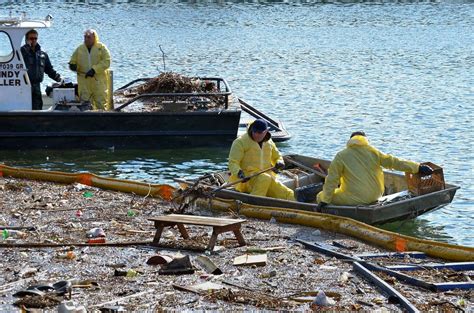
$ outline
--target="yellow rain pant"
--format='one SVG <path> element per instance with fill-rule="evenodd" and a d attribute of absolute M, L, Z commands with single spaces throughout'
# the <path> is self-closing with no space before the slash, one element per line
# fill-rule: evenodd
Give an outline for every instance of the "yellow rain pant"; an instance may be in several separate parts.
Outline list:
<path fill-rule="evenodd" d="M 418 173 L 419 164 L 415 162 L 403 160 L 381 152 L 369 145 L 367 138 L 363 136 L 354 136 L 348 141 L 346 149 L 339 152 L 331 163 L 323 189 L 317 196 L 317 201 L 339 205 L 354 205 L 369 204 L 374 202 L 384 194 L 384 177 L 382 167 L 384 168 L 413 173 Z"/>
<path fill-rule="evenodd" d="M 247 183 L 243 184 L 239 184 L 239 191 L 243 192 L 247 192 L 253 195 L 260 196 L 264 196 L 294 201 L 295 200 L 293 191 L 275 179 L 274 175 L 267 173 L 263 173 L 251 179 Z"/>
<path fill-rule="evenodd" d="M 107 101 L 108 99 L 108 95 L 107 78 L 97 78 L 97 76 L 85 78 L 85 75 L 78 74 L 78 78 L 79 96 L 82 101 L 90 101 L 92 105 L 94 110 L 104 110 L 109 107 Z"/>
<path fill-rule="evenodd" d="M 284 162 L 274 142 L 270 138 L 270 134 L 260 145 L 252 139 L 248 131 L 235 140 L 232 145 L 229 155 L 229 169 L 231 172 L 230 182 L 238 180 L 238 173 L 241 169 L 247 177 L 262 170 L 272 167 L 278 162 Z M 236 185 L 236 190 L 249 193 L 253 195 L 264 196 L 290 200 L 294 200 L 293 190 L 276 181 L 276 174 L 271 171 L 256 176 L 246 183 L 241 183 Z"/>
<path fill-rule="evenodd" d="M 111 109 L 108 103 L 108 91 L 108 70 L 110 66 L 111 60 L 109 51 L 105 45 L 99 42 L 99 38 L 97 33 L 95 33 L 95 37 L 96 41 L 90 50 L 83 44 L 78 47 L 74 52 L 69 63 L 77 65 L 77 76 L 80 101 L 90 101 L 95 110 Z M 86 78 L 85 75 L 90 69 L 94 69 L 96 75 Z"/>

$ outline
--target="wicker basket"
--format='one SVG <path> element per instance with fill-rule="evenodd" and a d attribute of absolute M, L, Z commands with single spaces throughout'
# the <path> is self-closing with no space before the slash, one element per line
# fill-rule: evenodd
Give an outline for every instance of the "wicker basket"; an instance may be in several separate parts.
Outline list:
<path fill-rule="evenodd" d="M 445 189 L 445 184 L 443 171 L 442 167 L 430 162 L 420 163 L 426 165 L 433 169 L 433 173 L 429 175 L 424 175 L 423 177 L 420 173 L 415 174 L 405 173 L 407 181 L 408 189 L 412 194 L 417 195 L 422 195 L 441 190 Z"/>

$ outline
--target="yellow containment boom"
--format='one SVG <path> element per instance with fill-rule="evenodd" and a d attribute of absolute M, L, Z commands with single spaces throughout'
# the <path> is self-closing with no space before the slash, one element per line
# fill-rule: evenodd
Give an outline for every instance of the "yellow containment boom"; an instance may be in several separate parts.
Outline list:
<path fill-rule="evenodd" d="M 171 201 L 175 188 L 169 185 L 157 184 L 150 184 L 141 182 L 108 178 L 85 172 L 81 173 L 67 173 L 55 171 L 50 171 L 34 169 L 10 167 L 0 164 L 0 176 L 6 176 L 25 179 L 46 181 L 67 184 L 80 183 L 82 184 L 99 188 L 129 193 L 133 193 L 138 195 L 156 197 Z"/>
<path fill-rule="evenodd" d="M 293 224 L 318 228 L 342 234 L 356 238 L 368 243 L 382 247 L 388 250 L 397 251 L 417 251 L 422 252 L 432 257 L 453 261 L 460 261 L 467 262 L 474 261 L 474 248 L 412 237 L 388 231 L 357 221 L 353 219 L 334 215 L 299 210 L 257 206 L 241 203 L 237 205 L 235 201 L 222 199 L 215 199 L 211 200 L 199 199 L 197 202 L 198 205 L 222 211 L 227 211 L 231 210 L 247 217 L 262 219 L 270 219 L 273 217 L 279 222 Z"/>
<path fill-rule="evenodd" d="M 201 206 L 224 211 L 230 210 L 251 218 L 268 219 L 274 218 L 279 222 L 319 228 L 325 230 L 339 233 L 356 238 L 368 243 L 379 246 L 391 251 L 416 251 L 423 252 L 432 257 L 453 261 L 474 261 L 474 248 L 411 237 L 380 229 L 349 218 L 326 214 L 299 210 L 256 206 L 243 203 L 237 204 L 235 200 L 214 199 L 198 199 L 197 204 Z M 108 178 L 89 173 L 66 173 L 62 172 L 10 167 L 0 164 L 0 176 L 46 181 L 67 184 L 80 183 L 98 188 L 160 198 L 171 201 L 175 188 L 169 185 L 159 184 L 150 184 L 136 181 Z"/>

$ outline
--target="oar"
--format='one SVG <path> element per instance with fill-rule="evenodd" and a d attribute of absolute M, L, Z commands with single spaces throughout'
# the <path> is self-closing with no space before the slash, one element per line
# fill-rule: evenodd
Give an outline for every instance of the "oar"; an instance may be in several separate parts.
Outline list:
<path fill-rule="evenodd" d="M 323 173 L 320 171 L 307 166 L 299 162 L 294 160 L 289 156 L 284 156 L 284 159 L 285 161 L 294 165 L 301 168 L 316 174 L 322 178 L 326 178 L 328 176 L 324 173 Z"/>
<path fill-rule="evenodd" d="M 216 189 L 215 189 L 210 193 L 215 193 L 219 191 L 224 189 L 242 182 L 245 180 L 248 180 L 261 174 L 275 169 L 275 167 L 272 167 L 265 169 L 239 180 L 225 184 Z"/>

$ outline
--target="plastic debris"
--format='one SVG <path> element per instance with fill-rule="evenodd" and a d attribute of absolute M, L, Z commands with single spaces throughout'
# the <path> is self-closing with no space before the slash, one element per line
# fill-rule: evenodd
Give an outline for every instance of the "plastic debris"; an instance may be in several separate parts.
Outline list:
<path fill-rule="evenodd" d="M 165 255 L 155 255 L 157 256 L 153 256 L 147 260 L 146 264 L 151 265 L 161 265 L 166 264 L 172 261 L 172 257 Z"/>
<path fill-rule="evenodd" d="M 86 235 L 88 237 L 86 238 L 91 238 L 106 237 L 106 235 L 103 229 L 101 228 L 93 228 L 89 230 Z"/>
<path fill-rule="evenodd" d="M 253 255 L 249 254 L 245 254 L 234 258 L 233 264 L 234 266 L 249 265 L 253 265 L 262 266 L 266 265 L 267 261 L 267 254 L 261 254 Z"/>
<path fill-rule="evenodd" d="M 90 191 L 86 191 L 83 193 L 83 197 L 86 198 L 91 198 L 95 195 Z"/>
<path fill-rule="evenodd" d="M 347 272 L 343 272 L 340 276 L 339 279 L 339 283 L 344 284 L 353 276 L 351 274 Z"/>
<path fill-rule="evenodd" d="M 320 306 L 333 306 L 335 303 L 335 301 L 327 297 L 324 291 L 319 291 L 315 299 L 314 298 L 313 304 Z"/>
<path fill-rule="evenodd" d="M 129 217 L 133 217 L 137 214 L 136 213 L 134 210 L 130 209 L 127 211 L 127 216 Z"/>
<path fill-rule="evenodd" d="M 138 272 L 137 271 L 133 269 L 130 269 L 127 271 L 125 276 L 128 278 L 132 278 L 138 276 Z"/>
<path fill-rule="evenodd" d="M 100 237 L 98 238 L 92 238 L 88 239 L 87 243 L 92 244 L 101 244 L 106 243 L 106 239 L 104 237 Z"/>
<path fill-rule="evenodd" d="M 161 269 L 159 270 L 159 274 L 162 275 L 176 275 L 189 274 L 193 274 L 195 270 L 194 269 L 191 263 L 190 258 L 189 256 L 185 256 L 183 257 L 179 257 L 175 258 L 170 262 L 166 264 L 163 264 Z"/>
<path fill-rule="evenodd" d="M 58 313 L 85 313 L 87 312 L 86 308 L 82 305 L 79 305 L 72 301 L 68 301 L 66 302 L 62 302 L 58 307 Z"/>
<path fill-rule="evenodd" d="M 220 275 L 224 273 L 216 266 L 212 260 L 205 256 L 199 256 L 196 258 L 196 262 L 209 274 Z"/>
<path fill-rule="evenodd" d="M 278 273 L 274 270 L 266 273 L 261 274 L 259 277 L 262 278 L 268 278 L 275 277 L 277 274 Z"/>
<path fill-rule="evenodd" d="M 84 213 L 80 210 L 78 210 L 75 212 L 75 216 L 77 217 L 81 217 L 83 214 Z"/>

